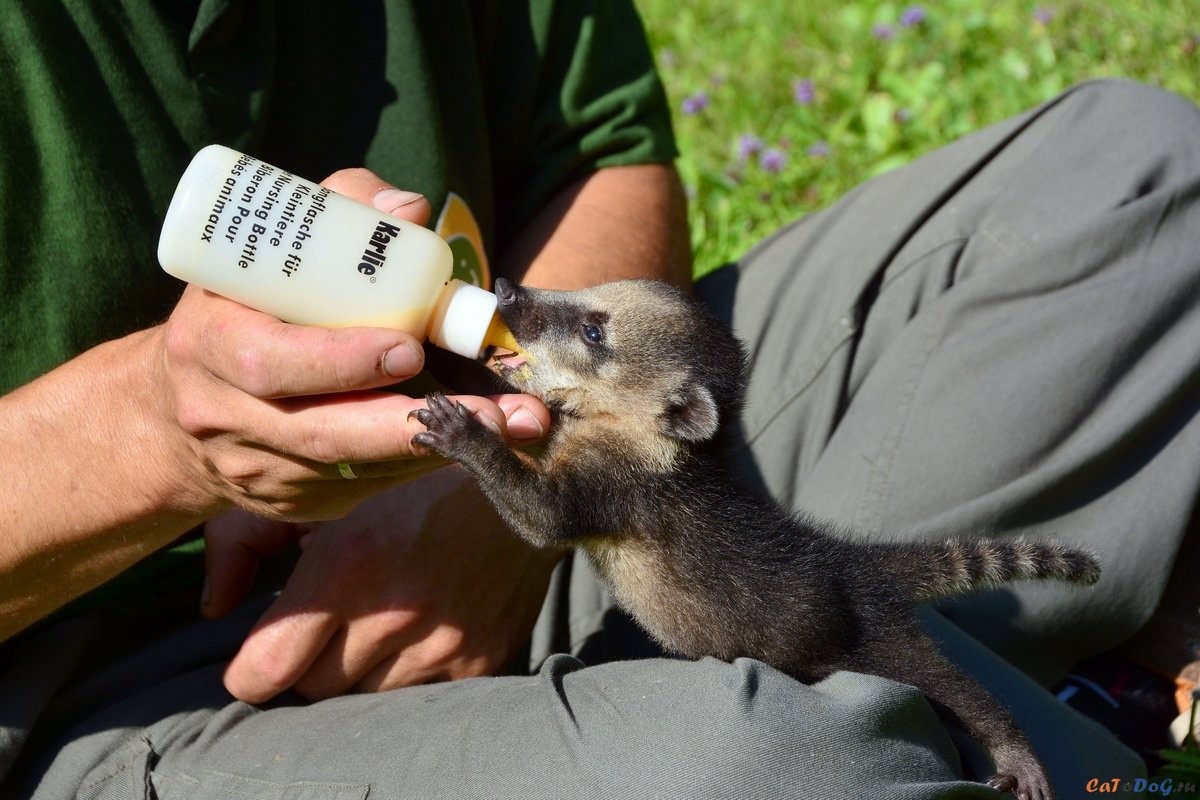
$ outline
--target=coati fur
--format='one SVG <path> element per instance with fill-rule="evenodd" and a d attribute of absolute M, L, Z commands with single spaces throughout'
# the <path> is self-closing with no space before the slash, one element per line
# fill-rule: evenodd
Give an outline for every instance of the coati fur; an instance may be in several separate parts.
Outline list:
<path fill-rule="evenodd" d="M 920 602 L 1021 578 L 1056 579 L 1091 585 L 1101 570 L 1092 555 L 1052 543 L 1018 539 L 879 543 L 856 541 L 827 522 L 791 512 L 739 486 L 727 467 L 728 432 L 740 410 L 746 361 L 741 345 L 727 328 L 691 296 L 664 283 L 642 280 L 617 282 L 572 292 L 534 290 L 497 280 L 498 310 L 522 351 L 497 357 L 491 367 L 513 389 L 540 397 L 555 411 L 556 421 L 544 453 L 536 457 L 510 449 L 464 407 L 436 394 L 416 416 L 427 427 L 413 441 L 465 465 L 512 529 L 536 548 L 583 548 L 621 605 L 667 649 L 689 657 L 754 657 L 804 682 L 815 682 L 840 669 L 870 673 L 908 683 L 948 710 L 986 747 L 997 767 L 988 784 L 1027 800 L 1045 800 L 1052 795 L 1044 769 L 1010 714 L 978 683 L 947 661 L 917 622 L 915 607 Z"/>

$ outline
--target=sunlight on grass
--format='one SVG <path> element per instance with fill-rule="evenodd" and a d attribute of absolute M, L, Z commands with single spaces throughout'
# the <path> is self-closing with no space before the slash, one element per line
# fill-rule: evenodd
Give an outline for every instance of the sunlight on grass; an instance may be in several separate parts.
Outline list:
<path fill-rule="evenodd" d="M 634 0 L 644 18 L 672 104 L 682 156 L 678 163 L 691 199 L 690 216 L 698 275 L 735 259 L 782 224 L 828 204 L 855 185 L 981 127 L 1026 110 L 1081 80 L 1120 75 L 1160 86 L 1194 98 L 1200 97 L 1200 19 L 1194 0 L 1148 0 L 1138 3 L 1034 3 L 1003 0 L 955 0 L 917 5 L 870 2 L 836 4 L 779 0 Z"/>

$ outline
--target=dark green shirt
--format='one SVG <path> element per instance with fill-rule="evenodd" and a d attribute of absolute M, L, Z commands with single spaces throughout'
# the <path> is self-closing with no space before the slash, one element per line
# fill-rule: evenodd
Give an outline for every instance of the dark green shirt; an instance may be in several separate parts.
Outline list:
<path fill-rule="evenodd" d="M 0 19 L 0 146 L 0 393 L 21 385 L 95 344 L 164 320 L 182 286 L 161 272 L 154 255 L 161 221 L 178 178 L 192 155 L 207 143 L 223 143 L 315 181 L 342 167 L 364 165 L 396 185 L 425 193 L 437 212 L 452 191 L 474 212 L 487 251 L 500 250 L 557 189 L 600 166 L 666 161 L 675 155 L 666 103 L 638 20 L 629 2 L 413 0 L 344 3 L 216 0 L 110 0 L 51 2 L 26 0 L 6 4 Z"/>

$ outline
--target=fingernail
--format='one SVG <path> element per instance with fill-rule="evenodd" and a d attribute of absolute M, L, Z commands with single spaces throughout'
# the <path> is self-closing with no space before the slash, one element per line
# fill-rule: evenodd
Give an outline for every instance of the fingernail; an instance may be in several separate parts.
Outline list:
<path fill-rule="evenodd" d="M 423 354 L 409 344 L 399 344 L 385 352 L 381 360 L 381 367 L 384 373 L 390 377 L 400 379 L 406 379 L 416 374 L 421 370 L 423 362 Z"/>
<path fill-rule="evenodd" d="M 544 434 L 544 430 L 538 419 L 527 409 L 522 407 L 517 409 L 507 421 L 508 436 L 513 439 L 540 439 Z"/>
<path fill-rule="evenodd" d="M 486 415 L 480 414 L 475 414 L 476 418 L 487 428 L 498 436 L 503 436 L 499 424 Z"/>
<path fill-rule="evenodd" d="M 417 201 L 423 198 L 423 194 L 393 188 L 381 189 L 375 194 L 372 201 L 375 208 L 392 214 L 399 208 Z"/>

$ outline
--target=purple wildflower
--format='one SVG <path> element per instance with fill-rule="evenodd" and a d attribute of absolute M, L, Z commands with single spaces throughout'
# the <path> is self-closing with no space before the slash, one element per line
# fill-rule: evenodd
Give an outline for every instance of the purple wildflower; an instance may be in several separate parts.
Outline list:
<path fill-rule="evenodd" d="M 699 91 L 684 99 L 682 106 L 682 112 L 686 115 L 695 115 L 706 109 L 709 105 L 710 101 L 709 95 L 704 91 Z"/>
<path fill-rule="evenodd" d="M 809 79 L 800 79 L 793 82 L 793 94 L 795 102 L 801 105 L 809 105 L 813 103 L 815 99 L 815 88 L 813 82 Z"/>
<path fill-rule="evenodd" d="M 922 6 L 918 5 L 911 5 L 902 12 L 899 22 L 902 27 L 911 27 L 919 24 L 924 21 L 926 17 L 926 13 Z"/>
<path fill-rule="evenodd" d="M 769 173 L 778 173 L 782 171 L 786 165 L 787 158 L 785 153 L 781 150 L 777 148 L 769 148 L 761 153 L 759 160 L 759 164 L 762 169 Z"/>
<path fill-rule="evenodd" d="M 1043 25 L 1048 25 L 1053 19 L 1055 15 L 1055 11 L 1054 7 L 1040 6 L 1033 11 L 1033 16 L 1035 21 Z"/>
<path fill-rule="evenodd" d="M 893 118 L 895 122 L 902 125 L 908 122 L 912 119 L 912 113 L 910 109 L 902 107 L 898 109 L 894 112 Z"/>
<path fill-rule="evenodd" d="M 752 156 L 761 152 L 764 146 L 763 140 L 756 136 L 746 134 L 739 137 L 738 144 L 738 157 L 740 162 L 745 163 Z"/>
<path fill-rule="evenodd" d="M 808 147 L 807 153 L 810 157 L 819 158 L 823 158 L 829 156 L 831 152 L 830 146 L 826 141 L 818 140 Z"/>
<path fill-rule="evenodd" d="M 872 35 L 877 39 L 881 41 L 891 41 L 895 36 L 895 31 L 893 26 L 883 23 L 876 23 L 872 29 Z"/>

